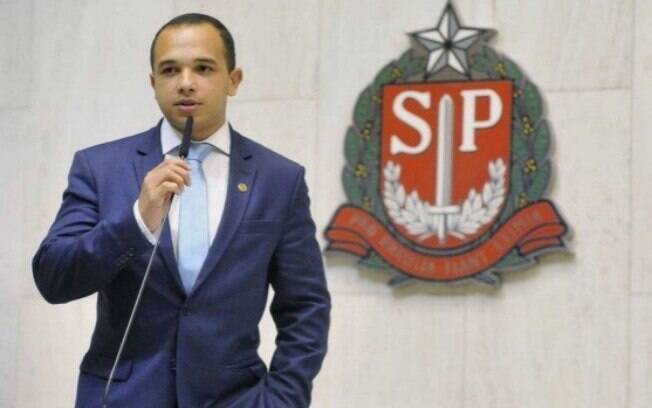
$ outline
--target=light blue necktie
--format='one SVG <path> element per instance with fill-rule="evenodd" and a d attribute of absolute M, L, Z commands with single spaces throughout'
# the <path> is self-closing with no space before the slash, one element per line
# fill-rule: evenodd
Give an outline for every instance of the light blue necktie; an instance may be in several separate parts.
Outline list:
<path fill-rule="evenodd" d="M 213 148 L 210 144 L 203 143 L 191 143 L 187 159 L 192 168 L 191 175 L 191 186 L 187 186 L 181 196 L 178 239 L 178 261 L 179 271 L 186 293 L 189 294 L 196 280 L 208 252 L 210 241 L 208 219 L 208 197 L 206 181 L 202 166 L 202 162 Z"/>

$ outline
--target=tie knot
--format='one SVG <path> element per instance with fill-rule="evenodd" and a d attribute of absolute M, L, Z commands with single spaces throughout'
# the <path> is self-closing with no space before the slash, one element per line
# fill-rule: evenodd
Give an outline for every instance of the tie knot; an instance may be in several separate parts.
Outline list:
<path fill-rule="evenodd" d="M 188 160 L 196 160 L 202 162 L 209 153 L 213 150 L 213 146 L 207 143 L 191 143 L 188 154 Z"/>

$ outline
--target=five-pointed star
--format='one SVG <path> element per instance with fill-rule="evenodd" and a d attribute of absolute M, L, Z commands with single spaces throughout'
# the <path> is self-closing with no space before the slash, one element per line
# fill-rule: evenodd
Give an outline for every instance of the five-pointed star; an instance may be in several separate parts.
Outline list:
<path fill-rule="evenodd" d="M 448 66 L 460 73 L 464 75 L 468 75 L 469 64 L 468 61 L 468 49 L 485 35 L 486 30 L 477 28 L 464 27 L 460 26 L 459 20 L 452 5 L 448 4 L 439 20 L 437 27 L 411 33 L 410 34 L 414 40 L 428 51 L 427 72 L 431 74 L 438 72 Z"/>

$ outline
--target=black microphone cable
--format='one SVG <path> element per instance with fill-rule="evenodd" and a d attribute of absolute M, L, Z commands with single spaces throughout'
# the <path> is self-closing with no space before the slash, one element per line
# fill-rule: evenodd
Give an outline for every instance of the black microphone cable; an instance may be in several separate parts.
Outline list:
<path fill-rule="evenodd" d="M 124 349 L 134 318 L 142 297 L 150 272 L 154 257 L 159 246 L 160 238 L 162 234 L 159 234 L 157 238 L 148 262 L 138 293 L 131 311 L 130 316 L 111 370 L 108 378 L 103 397 L 102 404 L 102 408 L 108 408 L 107 402 L 112 381 Z M 192 132 L 194 121 L 193 117 L 189 116 L 186 121 L 181 145 L 179 149 L 179 157 L 185 159 L 188 154 Z M 161 222 L 161 228 L 164 228 L 165 224 L 168 220 L 170 205 Z M 169 199 L 171 204 L 174 195 Z"/>

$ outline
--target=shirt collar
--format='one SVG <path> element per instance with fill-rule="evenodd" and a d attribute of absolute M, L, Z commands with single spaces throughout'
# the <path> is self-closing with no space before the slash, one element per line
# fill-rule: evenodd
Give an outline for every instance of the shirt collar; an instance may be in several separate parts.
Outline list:
<path fill-rule="evenodd" d="M 166 118 L 163 118 L 160 131 L 162 151 L 164 155 L 170 153 L 177 148 L 181 144 L 182 134 L 177 130 L 173 128 Z M 227 155 L 227 157 L 230 153 L 231 137 L 230 127 L 228 126 L 228 122 L 226 122 L 214 133 L 207 138 L 201 141 L 201 143 L 208 143 L 215 147 L 218 151 Z M 192 142 L 195 143 L 194 139 Z"/>

